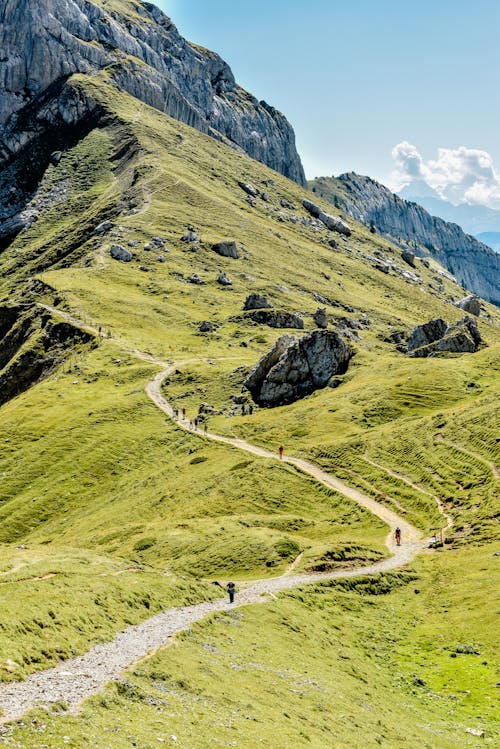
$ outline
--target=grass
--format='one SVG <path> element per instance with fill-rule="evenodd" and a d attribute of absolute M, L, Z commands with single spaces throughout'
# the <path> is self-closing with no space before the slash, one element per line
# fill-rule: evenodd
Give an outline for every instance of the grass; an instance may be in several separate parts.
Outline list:
<path fill-rule="evenodd" d="M 479 327 L 488 346 L 476 354 L 409 361 L 388 342 L 391 333 L 439 316 L 452 322 L 463 314 L 452 304 L 464 291 L 445 278 L 443 294 L 436 290 L 435 269 L 418 268 L 422 283 L 409 285 L 396 273 L 387 276 L 375 270 L 369 258 L 378 250 L 398 265 L 399 252 L 385 240 L 353 222 L 353 235 L 334 251 L 327 243 L 330 233 L 302 225 L 304 190 L 267 168 L 114 90 L 100 77 L 71 79 L 108 108 L 108 124 L 83 137 L 46 175 L 42 190 L 61 180 L 68 183 L 66 202 L 46 214 L 0 255 L 0 297 L 4 300 L 34 299 L 58 306 L 104 334 L 98 349 L 75 351 L 57 371 L 2 407 L 0 475 L 0 591 L 5 614 L 0 619 L 1 679 L 18 678 L 73 654 L 166 606 L 214 596 L 213 580 L 243 580 L 280 574 L 302 553 L 298 570 L 356 565 L 383 555 L 387 527 L 345 498 L 322 487 L 289 466 L 244 455 L 177 428 L 146 398 L 144 387 L 160 368 L 137 358 L 134 349 L 177 365 L 163 392 L 193 417 L 203 402 L 213 406 L 210 429 L 309 458 L 402 513 L 428 533 L 443 523 L 432 495 L 439 497 L 455 520 L 451 545 L 417 561 L 418 584 L 405 575 L 354 587 L 322 587 L 197 625 L 188 636 L 140 667 L 128 685 L 113 686 L 86 706 L 82 717 L 48 718 L 42 713 L 14 731 L 20 745 L 58 747 L 67 735 L 69 746 L 159 746 L 175 733 L 186 746 L 207 747 L 210 739 L 252 747 L 275 736 L 279 746 L 402 746 L 469 746 L 465 725 L 484 725 L 493 737 L 490 702 L 492 541 L 498 509 L 498 485 L 490 466 L 499 456 L 493 417 L 498 399 L 499 311 L 487 305 L 491 321 L 481 318 Z M 264 292 L 278 308 L 301 313 L 308 331 L 317 306 L 326 306 L 329 318 L 370 319 L 354 343 L 356 355 L 339 388 L 326 388 L 290 406 L 229 416 L 246 373 L 281 333 L 252 323 L 242 313 L 247 294 Z M 271 202 L 249 206 L 236 180 L 260 184 L 272 177 Z M 212 242 L 232 238 L 243 248 L 241 260 L 223 259 L 211 250 Z M 110 244 L 137 242 L 130 265 L 110 260 Z M 188 225 L 194 223 L 202 241 L 198 250 L 180 240 Z M 94 226 L 112 216 L 113 234 L 95 235 Z M 143 249 L 153 236 L 163 237 L 166 246 L 156 252 Z M 206 319 L 219 325 L 214 334 L 200 334 L 197 326 Z M 454 652 L 459 643 L 479 649 L 482 657 Z M 221 269 L 234 281 L 229 288 L 216 283 Z M 115 160 L 119 142 L 131 144 L 127 154 Z M 196 271 L 206 283 L 194 286 L 186 281 Z M 297 208 L 282 209 L 281 197 Z M 441 600 L 451 602 L 444 617 Z"/>

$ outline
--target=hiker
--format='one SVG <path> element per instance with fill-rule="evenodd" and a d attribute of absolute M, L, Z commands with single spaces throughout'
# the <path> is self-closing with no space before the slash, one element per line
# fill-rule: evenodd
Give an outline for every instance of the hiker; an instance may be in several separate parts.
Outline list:
<path fill-rule="evenodd" d="M 198 419 L 199 418 L 195 417 L 194 422 L 194 430 L 196 431 L 198 427 Z"/>
<path fill-rule="evenodd" d="M 242 416 L 245 416 L 246 414 L 246 408 L 245 404 L 242 404 L 241 411 Z"/>
<path fill-rule="evenodd" d="M 182 414 L 184 421 L 186 418 L 186 409 L 184 406 L 182 409 Z"/>
<path fill-rule="evenodd" d="M 279 448 L 279 457 L 281 461 L 283 459 L 283 455 L 284 449 L 283 445 L 280 445 Z"/>
<path fill-rule="evenodd" d="M 206 437 L 208 429 L 208 425 L 206 421 L 204 423 L 204 434 Z"/>
<path fill-rule="evenodd" d="M 175 421 L 176 420 L 178 419 L 179 411 L 178 413 L 178 409 L 175 405 L 173 408 L 173 413 Z"/>
<path fill-rule="evenodd" d="M 401 540 L 401 531 L 399 527 L 398 526 L 395 530 L 395 539 L 398 546 L 400 546 Z"/>
<path fill-rule="evenodd" d="M 233 582 L 228 582 L 227 587 L 226 585 L 226 590 L 229 596 L 229 601 L 230 603 L 234 603 L 234 599 L 236 591 L 235 583 Z"/>
<path fill-rule="evenodd" d="M 250 402 L 248 409 L 249 415 L 252 415 L 253 413 L 253 406 Z"/>

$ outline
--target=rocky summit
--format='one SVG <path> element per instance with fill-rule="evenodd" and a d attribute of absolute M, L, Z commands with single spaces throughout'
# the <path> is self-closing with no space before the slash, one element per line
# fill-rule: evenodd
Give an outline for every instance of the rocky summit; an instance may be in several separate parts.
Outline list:
<path fill-rule="evenodd" d="M 93 74 L 104 69 L 115 86 L 148 104 L 244 152 L 301 184 L 305 184 L 304 172 L 296 150 L 294 132 L 285 117 L 273 107 L 257 99 L 237 85 L 230 68 L 217 54 L 185 40 L 168 17 L 152 3 L 122 0 L 108 2 L 102 0 L 4 0 L 0 8 L 0 152 L 4 159 L 30 141 L 34 132 L 21 112 L 28 107 L 48 107 L 50 101 L 61 97 L 68 77 L 77 73 Z M 87 117 L 93 108 L 91 102 L 80 99 L 59 110 L 59 115 L 65 123 Z"/>

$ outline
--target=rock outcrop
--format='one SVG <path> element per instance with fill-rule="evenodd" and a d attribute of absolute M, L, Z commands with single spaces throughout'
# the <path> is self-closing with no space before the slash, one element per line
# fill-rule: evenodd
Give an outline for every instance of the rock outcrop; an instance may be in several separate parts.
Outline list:
<path fill-rule="evenodd" d="M 272 328 L 289 329 L 304 329 L 304 321 L 298 314 L 270 309 L 259 309 L 249 313 L 247 317 L 259 324 L 265 324 Z"/>
<path fill-rule="evenodd" d="M 482 339 L 474 318 L 467 316 L 461 320 L 450 325 L 440 318 L 431 321 L 415 328 L 410 335 L 406 345 L 408 354 L 412 357 L 423 358 L 446 352 L 451 353 L 473 353 L 477 350 Z"/>
<path fill-rule="evenodd" d="M 222 241 L 212 245 L 212 249 L 218 254 L 223 257 L 227 257 L 235 259 L 239 259 L 240 255 L 239 251 L 237 247 L 236 242 L 232 241 Z"/>
<path fill-rule="evenodd" d="M 244 310 L 267 309 L 272 308 L 272 305 L 266 296 L 256 293 L 254 293 L 247 296 L 243 308 Z"/>
<path fill-rule="evenodd" d="M 159 110 L 241 150 L 301 184 L 305 184 L 304 172 L 296 149 L 293 129 L 283 115 L 264 101 L 260 102 L 237 85 L 229 67 L 217 54 L 185 40 L 168 17 L 152 3 L 142 1 L 106 3 L 102 0 L 3 0 L 0 10 L 0 141 L 11 141 L 3 150 L 8 153 L 12 146 L 11 132 L 22 119 L 21 114 L 35 99 L 49 94 L 53 86 L 65 81 L 74 73 L 90 74 L 106 69 L 107 76 L 121 89 Z M 31 134 L 17 130 L 17 145 L 24 145 Z"/>
<path fill-rule="evenodd" d="M 266 407 L 271 407 L 291 403 L 327 385 L 332 376 L 345 373 L 354 352 L 352 348 L 335 332 L 317 330 L 299 339 L 286 334 L 278 339 L 271 350 L 262 358 L 250 373 L 244 384 L 257 404 Z"/>
<path fill-rule="evenodd" d="M 480 316 L 481 309 L 481 305 L 480 300 L 477 296 L 473 295 L 469 295 L 464 298 L 458 301 L 456 304 L 457 307 L 465 311 L 478 317 Z"/>
<path fill-rule="evenodd" d="M 340 218 L 332 216 L 323 211 L 321 208 L 311 201 L 305 199 L 303 202 L 303 207 L 314 217 L 320 221 L 329 229 L 337 232 L 346 236 L 351 236 L 351 230 L 347 223 Z"/>
<path fill-rule="evenodd" d="M 420 206 L 415 203 L 404 200 L 373 179 L 348 172 L 336 178 L 319 178 L 309 183 L 315 194 L 333 203 L 337 209 L 344 211 L 355 219 L 371 227 L 403 247 L 420 256 L 430 255 L 454 275 L 459 283 L 485 299 L 500 306 L 500 255 L 465 232 L 457 225 L 432 216 Z"/>

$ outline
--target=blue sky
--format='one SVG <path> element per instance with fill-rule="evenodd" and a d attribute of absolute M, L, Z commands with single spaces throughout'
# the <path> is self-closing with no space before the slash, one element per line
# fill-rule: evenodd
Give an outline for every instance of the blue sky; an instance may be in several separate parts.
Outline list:
<path fill-rule="evenodd" d="M 488 152 L 494 164 L 500 165 L 499 117 L 500 113 L 500 3 L 496 0 L 423 0 L 413 3 L 396 0 L 290 0 L 157 0 L 186 38 L 215 50 L 230 64 L 239 83 L 261 99 L 265 99 L 284 112 L 295 128 L 298 147 L 309 177 L 353 170 L 388 182 L 395 167 L 391 150 L 402 141 L 417 148 L 424 164 L 439 164 L 438 147 L 453 153 L 460 147 Z"/>

